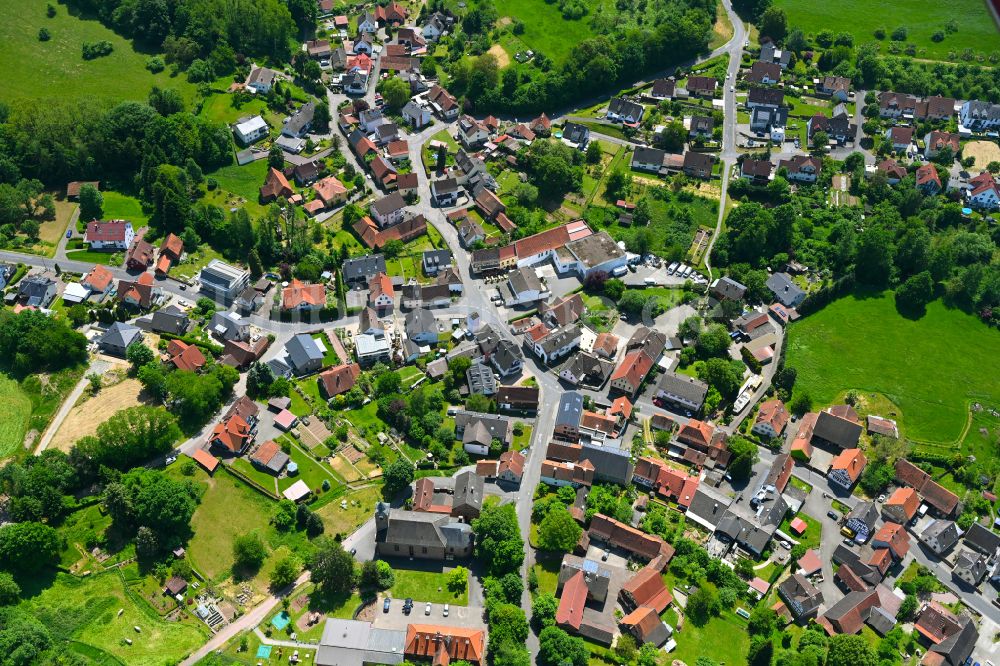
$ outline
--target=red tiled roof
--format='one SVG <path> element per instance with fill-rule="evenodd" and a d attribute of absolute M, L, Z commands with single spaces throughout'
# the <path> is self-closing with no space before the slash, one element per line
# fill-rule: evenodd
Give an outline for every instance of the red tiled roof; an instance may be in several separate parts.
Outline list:
<path fill-rule="evenodd" d="M 282 305 L 285 310 L 301 307 L 299 305 L 306 304 L 312 306 L 320 306 L 325 305 L 326 301 L 325 289 L 322 284 L 306 284 L 294 278 L 288 287 L 284 288 L 282 292 Z"/>
<path fill-rule="evenodd" d="M 166 253 L 172 257 L 175 260 L 179 259 L 183 252 L 183 241 L 176 235 L 170 232 L 165 238 L 161 244 L 160 249 L 161 254 Z"/>
<path fill-rule="evenodd" d="M 435 666 L 446 666 L 452 659 L 466 661 L 476 664 L 484 664 L 486 642 L 484 630 L 450 626 L 416 624 L 407 625 L 404 654 L 433 658 Z"/>
<path fill-rule="evenodd" d="M 99 292 L 105 292 L 113 280 L 113 275 L 107 267 L 97 264 L 86 277 L 82 280 L 82 284 L 87 285 L 93 290 Z"/>
<path fill-rule="evenodd" d="M 912 519 L 919 507 L 920 501 L 917 491 L 909 487 L 902 487 L 895 490 L 885 503 L 885 507 L 893 507 L 897 506 L 901 508 L 905 519 L 908 520 Z"/>
<path fill-rule="evenodd" d="M 578 571 L 566 581 L 560 593 L 560 602 L 556 614 L 556 624 L 560 626 L 568 626 L 578 631 L 582 621 L 588 590 L 585 578 L 584 571 Z"/>
<path fill-rule="evenodd" d="M 170 341 L 167 348 L 167 352 L 170 362 L 174 364 L 179 370 L 196 371 L 202 368 L 206 362 L 206 358 L 198 347 L 176 339 Z"/>
<path fill-rule="evenodd" d="M 807 576 L 821 569 L 822 567 L 822 561 L 815 549 L 809 549 L 798 561 L 799 566 Z"/>
<path fill-rule="evenodd" d="M 774 431 L 780 434 L 784 429 L 790 417 L 782 401 L 775 398 L 764 402 L 761 404 L 756 422 L 770 424 Z"/>
<path fill-rule="evenodd" d="M 192 459 L 201 465 L 205 470 L 211 474 L 219 464 L 219 460 L 204 449 L 199 448 L 191 455 Z"/>
<path fill-rule="evenodd" d="M 637 635 L 640 642 L 647 642 L 652 634 L 662 622 L 658 614 L 653 608 L 646 606 L 640 606 L 633 611 L 622 618 L 620 624 L 631 628 L 633 632 Z"/>
<path fill-rule="evenodd" d="M 612 382 L 619 380 L 626 380 L 633 389 L 637 389 L 652 367 L 654 362 L 643 350 L 635 350 L 625 356 L 610 378 Z"/>
<path fill-rule="evenodd" d="M 124 220 L 113 220 L 101 222 L 95 219 L 90 221 L 87 226 L 85 234 L 85 239 L 88 243 L 93 241 L 110 242 L 125 242 L 127 227 L 130 224 Z"/>
<path fill-rule="evenodd" d="M 336 199 L 347 193 L 347 189 L 335 176 L 329 176 L 312 185 L 320 199 L 327 203 Z"/>
<path fill-rule="evenodd" d="M 845 449 L 834 459 L 830 470 L 844 470 L 848 475 L 852 482 L 857 481 L 864 469 L 867 463 L 867 459 L 860 449 Z"/>
<path fill-rule="evenodd" d="M 323 388 L 327 397 L 332 397 L 346 392 L 353 388 L 361 371 L 360 366 L 354 362 L 349 364 L 343 364 L 329 369 L 321 373 L 318 378 L 318 381 Z"/>
<path fill-rule="evenodd" d="M 210 438 L 211 442 L 234 453 L 239 453 L 245 445 L 250 436 L 250 427 L 245 420 L 238 415 L 234 414 L 229 418 L 215 425 Z"/>
<path fill-rule="evenodd" d="M 433 479 L 429 477 L 420 478 L 415 484 L 412 506 L 412 511 L 450 514 L 451 510 L 451 506 L 444 504 L 435 504 L 435 487 Z"/>
<path fill-rule="evenodd" d="M 661 572 L 647 566 L 643 568 L 622 586 L 622 592 L 630 596 L 635 607 L 650 607 L 657 613 L 663 612 L 672 601 L 673 597 L 664 584 Z"/>
<path fill-rule="evenodd" d="M 909 547 L 909 536 L 902 525 L 892 522 L 886 522 L 876 533 L 873 538 L 873 543 L 883 543 L 888 544 L 888 548 L 893 551 L 893 555 L 898 559 L 902 559 L 908 551 Z"/>
<path fill-rule="evenodd" d="M 607 411 L 608 415 L 616 415 L 621 414 L 625 419 L 629 419 L 633 410 L 633 405 L 629 399 L 625 396 L 620 396 L 613 401 L 611 408 Z"/>
<path fill-rule="evenodd" d="M 712 425 L 696 419 L 692 419 L 680 428 L 678 435 L 678 440 L 684 443 L 707 448 L 710 444 L 714 433 L 714 429 Z"/>

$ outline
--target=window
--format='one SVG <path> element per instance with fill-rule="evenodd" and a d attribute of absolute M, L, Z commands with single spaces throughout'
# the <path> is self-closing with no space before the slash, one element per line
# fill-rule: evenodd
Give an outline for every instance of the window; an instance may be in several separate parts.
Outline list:
<path fill-rule="evenodd" d="M 421 552 L 424 554 L 426 554 L 428 551 L 427 547 L 422 547 Z"/>
<path fill-rule="evenodd" d="M 394 548 L 394 550 L 398 552 L 400 549 L 398 545 L 395 545 Z"/>

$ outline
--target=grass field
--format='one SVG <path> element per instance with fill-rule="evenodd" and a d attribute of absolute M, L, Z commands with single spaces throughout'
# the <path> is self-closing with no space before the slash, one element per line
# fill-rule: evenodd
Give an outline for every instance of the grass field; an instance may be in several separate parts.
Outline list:
<path fill-rule="evenodd" d="M 267 499 L 220 469 L 212 479 L 199 468 L 194 479 L 208 487 L 191 521 L 191 527 L 194 534 L 188 545 L 188 553 L 196 567 L 207 576 L 214 579 L 227 571 L 232 563 L 232 545 L 236 536 L 258 530 L 265 531 L 274 508 Z"/>
<path fill-rule="evenodd" d="M 25 608 L 44 624 L 59 639 L 73 639 L 112 654 L 124 663 L 137 666 L 158 666 L 165 663 L 176 663 L 204 642 L 206 636 L 193 624 L 165 621 L 157 617 L 151 608 L 137 605 L 126 592 L 122 581 L 116 573 L 106 573 L 83 579 L 59 573 L 51 586 L 24 604 Z M 132 628 L 140 626 L 141 634 Z M 132 645 L 127 644 L 124 639 L 131 639 Z"/>
<path fill-rule="evenodd" d="M 503 23 L 504 17 L 517 18 L 524 22 L 524 33 L 517 36 L 518 41 L 524 44 L 531 50 L 543 53 L 558 66 L 566 59 L 573 47 L 581 41 L 596 36 L 590 26 L 590 20 L 596 7 L 602 4 L 601 0 L 584 0 L 583 4 L 591 10 L 587 17 L 579 20 L 565 20 L 556 3 L 548 3 L 543 0 L 506 0 L 498 8 Z M 510 53 L 512 59 L 515 53 Z"/>
<path fill-rule="evenodd" d="M 687 664 L 693 664 L 699 656 L 709 655 L 720 664 L 737 664 L 744 663 L 749 649 L 749 637 L 745 631 L 746 623 L 736 616 L 732 610 L 727 609 L 721 616 L 712 618 L 703 627 L 697 627 L 686 618 L 682 629 L 673 635 L 678 647 L 670 655 L 671 659 L 680 660 Z M 725 640 L 719 639 L 726 636 Z"/>
<path fill-rule="evenodd" d="M 346 508 L 342 508 L 339 500 L 328 503 L 317 510 L 326 528 L 326 534 L 333 536 L 339 534 L 344 536 L 349 535 L 369 519 L 373 517 L 376 503 L 381 500 L 381 486 L 371 486 L 357 491 L 349 492 L 342 497 L 347 503 Z"/>
<path fill-rule="evenodd" d="M 1000 34 L 984 0 L 957 0 L 952 3 L 944 4 L 930 0 L 910 0 L 904 4 L 896 0 L 842 0 L 833 4 L 822 0 L 776 0 L 775 5 L 786 11 L 789 29 L 800 28 L 807 34 L 815 34 L 821 30 L 846 31 L 854 35 L 856 43 L 873 42 L 875 29 L 884 28 L 888 34 L 901 25 L 908 29 L 907 42 L 917 45 L 917 56 L 922 58 L 946 60 L 950 51 L 961 53 L 966 47 L 985 54 L 1000 49 Z M 957 32 L 946 35 L 943 41 L 936 43 L 930 39 L 935 32 L 945 30 L 945 23 L 955 18 L 960 26 Z M 888 37 L 883 43 L 883 51 L 887 51 Z"/>
<path fill-rule="evenodd" d="M 428 602 L 439 604 L 448 603 L 464 606 L 468 604 L 468 587 L 464 593 L 456 594 L 450 591 L 447 586 L 448 574 L 444 573 L 404 569 L 395 569 L 395 583 L 388 593 L 390 597 L 397 599 L 413 598 L 416 603 L 422 604 Z M 423 612 L 422 608 L 418 608 L 419 612 Z"/>
<path fill-rule="evenodd" d="M 0 373 L 0 403 L 5 404 L 6 417 L 0 420 L 0 459 L 6 458 L 14 453 L 22 446 L 28 427 L 31 411 L 31 400 L 24 392 L 16 381 Z"/>
<path fill-rule="evenodd" d="M 125 219 L 131 221 L 136 230 L 148 224 L 148 216 L 144 213 L 140 200 L 136 197 L 113 191 L 104 191 L 103 196 L 103 211 L 105 220 L 116 219 Z"/>
<path fill-rule="evenodd" d="M 94 97 L 116 100 L 127 99 L 145 101 L 152 85 L 176 89 L 190 102 L 195 97 L 195 86 L 187 82 L 185 76 L 171 77 L 168 70 L 155 75 L 144 68 L 149 54 L 138 53 L 129 41 L 109 30 L 95 19 L 83 19 L 69 15 L 65 4 L 56 4 L 57 14 L 51 19 L 46 17 L 47 0 L 22 0 L 0 3 L 0 69 L 5 72 L 4 85 L 0 90 L 0 101 L 55 99 L 72 100 Z M 82 43 L 108 40 L 115 47 L 112 55 L 87 61 L 82 58 Z M 39 30 L 44 27 L 51 33 L 51 40 L 44 42 L 38 40 Z"/>
<path fill-rule="evenodd" d="M 808 392 L 816 406 L 827 406 L 849 389 L 883 394 L 902 411 L 897 417 L 903 435 L 914 441 L 941 444 L 956 443 L 962 435 L 969 415 L 968 404 L 978 400 L 988 407 L 1000 404 L 1000 375 L 984 371 L 984 362 L 1000 357 L 1000 335 L 983 325 L 974 317 L 957 310 L 947 309 L 939 300 L 930 304 L 925 315 L 917 321 L 904 318 L 896 312 L 892 294 L 888 292 L 880 296 L 843 298 L 790 326 L 786 364 L 798 370 L 796 393 Z"/>

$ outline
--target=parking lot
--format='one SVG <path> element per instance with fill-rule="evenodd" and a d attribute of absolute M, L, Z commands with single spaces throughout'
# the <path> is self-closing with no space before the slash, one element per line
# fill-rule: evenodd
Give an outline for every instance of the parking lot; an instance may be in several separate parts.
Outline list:
<path fill-rule="evenodd" d="M 404 599 L 391 599 L 388 613 L 384 611 L 385 596 L 379 594 L 377 606 L 377 612 L 373 624 L 376 628 L 394 630 L 406 630 L 407 626 L 412 623 L 432 624 L 451 627 L 457 627 L 486 630 L 486 626 L 483 620 L 484 609 L 480 607 L 449 605 L 449 612 L 447 617 L 443 615 L 444 604 L 431 604 L 431 613 L 425 615 L 426 603 L 415 599 L 412 611 L 408 615 L 404 613 Z"/>

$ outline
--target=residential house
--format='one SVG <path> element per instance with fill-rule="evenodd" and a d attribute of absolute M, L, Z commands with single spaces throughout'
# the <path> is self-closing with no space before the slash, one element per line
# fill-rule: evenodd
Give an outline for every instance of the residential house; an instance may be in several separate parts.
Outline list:
<path fill-rule="evenodd" d="M 313 185 L 313 189 L 316 193 L 317 197 L 323 204 L 324 208 L 328 209 L 346 201 L 348 194 L 348 189 L 334 176 L 328 176 Z"/>
<path fill-rule="evenodd" d="M 580 422 L 583 410 L 583 396 L 577 391 L 567 391 L 562 394 L 557 408 L 553 433 L 554 439 L 562 441 L 575 442 L 580 439 Z"/>
<path fill-rule="evenodd" d="M 293 196 L 294 192 L 284 174 L 277 169 L 271 167 L 268 171 L 264 184 L 259 191 L 259 196 L 260 202 L 265 204 L 274 201 L 279 198 L 287 199 Z"/>
<path fill-rule="evenodd" d="M 424 274 L 429 276 L 436 275 L 452 266 L 452 255 L 450 250 L 444 249 L 439 250 L 427 250 L 422 253 L 422 259 L 421 263 Z"/>
<path fill-rule="evenodd" d="M 819 413 L 812 433 L 812 445 L 823 444 L 839 449 L 851 449 L 856 448 L 863 429 L 854 410 L 845 406 L 836 406 L 825 409 Z"/>
<path fill-rule="evenodd" d="M 458 137 L 463 146 L 470 151 L 479 148 L 489 140 L 490 132 L 485 125 L 469 115 L 464 115 L 459 118 L 457 127 Z"/>
<path fill-rule="evenodd" d="M 984 210 L 995 210 L 1000 209 L 1000 190 L 992 174 L 984 171 L 977 176 L 969 179 L 969 188 L 965 193 L 965 200 L 969 207 Z"/>
<path fill-rule="evenodd" d="M 511 341 L 503 338 L 490 356 L 490 361 L 493 366 L 502 377 L 511 377 L 520 374 L 523 366 L 523 355 L 519 347 Z"/>
<path fill-rule="evenodd" d="M 331 54 L 331 48 L 329 40 L 307 40 L 304 44 L 305 51 L 310 58 L 319 60 L 328 59 Z"/>
<path fill-rule="evenodd" d="M 925 100 L 919 101 L 915 109 L 914 116 L 919 119 L 937 121 L 943 121 L 950 120 L 955 114 L 956 100 L 952 98 L 948 98 L 939 96 L 929 96 Z"/>
<path fill-rule="evenodd" d="M 844 449 L 833 461 L 827 476 L 830 483 L 849 491 L 860 477 L 867 463 L 867 458 L 860 449 Z"/>
<path fill-rule="evenodd" d="M 338 395 L 345 393 L 353 388 L 361 372 L 360 366 L 355 363 L 344 363 L 319 373 L 317 380 L 322 396 L 328 400 Z"/>
<path fill-rule="evenodd" d="M 902 601 L 883 585 L 876 586 L 876 588 L 864 591 L 852 591 L 828 609 L 817 621 L 830 635 L 843 634 L 857 634 L 865 624 L 873 624 L 884 628 L 887 623 L 890 630 L 895 623 L 895 617 Z"/>
<path fill-rule="evenodd" d="M 524 412 L 535 412 L 538 410 L 540 398 L 540 392 L 537 387 L 521 386 L 500 386 L 496 394 L 495 399 L 497 406 L 500 410 Z"/>
<path fill-rule="evenodd" d="M 425 127 L 431 123 L 431 112 L 427 107 L 414 100 L 410 100 L 402 109 L 401 114 L 404 120 L 415 130 L 419 130 Z"/>
<path fill-rule="evenodd" d="M 1000 535 L 979 523 L 973 523 L 966 532 L 964 536 L 964 544 L 969 547 L 987 556 L 988 558 L 993 559 L 1000 550 Z"/>
<path fill-rule="evenodd" d="M 899 164 L 895 159 L 888 158 L 876 164 L 876 172 L 884 174 L 889 185 L 897 185 L 907 174 L 906 168 Z"/>
<path fill-rule="evenodd" d="M 688 130 L 688 137 L 692 139 L 700 138 L 707 139 L 711 139 L 713 135 L 714 123 L 713 118 L 709 116 L 693 115 L 687 120 Z"/>
<path fill-rule="evenodd" d="M 459 106 L 456 99 L 446 90 L 436 83 L 430 90 L 427 95 L 427 99 L 432 108 L 441 118 L 447 122 L 454 120 L 458 116 L 459 110 Z"/>
<path fill-rule="evenodd" d="M 432 181 L 431 186 L 431 191 L 434 202 L 437 206 L 444 207 L 452 206 L 456 204 L 462 191 L 456 179 L 451 177 Z"/>
<path fill-rule="evenodd" d="M 751 67 L 745 77 L 747 81 L 755 84 L 772 85 L 778 83 L 781 77 L 781 66 L 775 63 L 757 60 Z"/>
<path fill-rule="evenodd" d="M 667 371 L 661 375 L 656 385 L 656 396 L 658 400 L 666 402 L 694 412 L 700 411 L 704 403 L 705 398 L 708 392 L 708 385 L 696 378 Z"/>
<path fill-rule="evenodd" d="M 196 372 L 201 370 L 206 363 L 206 359 L 204 355 L 197 346 L 175 339 L 169 341 L 166 351 L 166 355 L 167 361 L 179 370 L 191 371 Z"/>
<path fill-rule="evenodd" d="M 800 573 L 794 573 L 778 585 L 778 594 L 796 621 L 803 621 L 815 618 L 824 600 L 822 593 L 810 580 Z"/>
<path fill-rule="evenodd" d="M 943 189 L 941 181 L 935 165 L 930 163 L 926 163 L 917 168 L 915 175 L 915 183 L 917 188 L 927 195 L 935 195 Z"/>
<path fill-rule="evenodd" d="M 386 5 L 377 5 L 375 11 L 375 17 L 377 22 L 381 25 L 400 25 L 405 21 L 408 15 L 408 11 L 404 6 L 393 0 Z"/>
<path fill-rule="evenodd" d="M 499 215 L 505 213 L 506 207 L 496 194 L 484 186 L 479 189 L 475 196 L 474 200 L 477 208 L 486 220 L 493 220 L 497 219 Z"/>
<path fill-rule="evenodd" d="M 710 154 L 693 151 L 689 151 L 684 154 L 683 171 L 687 176 L 705 179 L 711 178 L 713 166 L 715 162 L 715 158 Z"/>
<path fill-rule="evenodd" d="M 611 376 L 611 388 L 627 395 L 635 395 L 639 390 L 643 382 L 654 364 L 654 360 L 643 350 L 634 350 L 626 355 Z"/>
<path fill-rule="evenodd" d="M 421 30 L 424 39 L 431 41 L 436 41 L 443 34 L 447 31 L 451 23 L 445 15 L 439 12 L 434 12 L 426 20 Z"/>
<path fill-rule="evenodd" d="M 372 203 L 370 209 L 372 216 L 379 226 L 383 228 L 398 224 L 403 220 L 405 213 L 405 202 L 402 196 L 398 192 L 394 192 Z"/>
<path fill-rule="evenodd" d="M 261 116 L 257 115 L 241 121 L 232 126 L 236 139 L 244 146 L 248 146 L 269 135 L 270 129 L 266 122 Z"/>
<path fill-rule="evenodd" d="M 959 121 L 961 126 L 975 132 L 997 131 L 1000 126 L 1000 104 L 993 103 L 976 100 L 969 100 L 962 104 L 959 113 Z"/>
<path fill-rule="evenodd" d="M 102 251 L 126 251 L 131 245 L 135 237 L 134 231 L 130 221 L 122 220 L 101 221 L 91 220 L 87 225 L 83 241 L 88 244 L 91 250 Z"/>
<path fill-rule="evenodd" d="M 961 549 L 955 558 L 952 576 L 974 588 L 978 586 L 990 571 L 991 567 L 990 559 L 985 554 L 967 549 Z"/>
<path fill-rule="evenodd" d="M 908 523 L 915 517 L 920 504 L 920 500 L 917 493 L 913 488 L 905 487 L 899 487 L 889 497 L 882 506 L 882 514 L 885 520 L 904 525 Z"/>
<path fill-rule="evenodd" d="M 275 70 L 251 64 L 251 70 L 244 84 L 246 88 L 255 93 L 266 94 L 270 91 L 279 74 Z"/>
<path fill-rule="evenodd" d="M 882 118 L 891 118 L 896 119 L 904 117 L 912 118 L 916 110 L 918 100 L 914 97 L 910 95 L 888 91 L 885 91 L 878 94 L 879 114 Z"/>
<path fill-rule="evenodd" d="M 744 298 L 747 288 L 746 286 L 727 276 L 724 276 L 714 281 L 711 285 L 710 290 L 711 295 L 720 300 L 740 301 Z"/>
<path fill-rule="evenodd" d="M 846 77 L 828 75 L 820 78 L 816 86 L 817 93 L 827 95 L 840 102 L 845 102 L 850 98 L 851 80 Z"/>
<path fill-rule="evenodd" d="M 767 287 L 774 295 L 777 301 L 786 307 L 793 308 L 798 307 L 805 298 L 806 293 L 793 282 L 790 276 L 786 273 L 775 273 L 770 276 L 766 283 Z"/>
<path fill-rule="evenodd" d="M 311 131 L 315 110 L 315 102 L 307 102 L 300 107 L 294 114 L 285 121 L 281 131 L 282 135 L 292 138 L 302 138 Z"/>
<path fill-rule="evenodd" d="M 718 82 L 714 77 L 704 76 L 692 76 L 687 79 L 686 87 L 687 91 L 692 95 L 700 97 L 713 97 L 718 86 Z"/>
<path fill-rule="evenodd" d="M 281 472 L 290 461 L 290 456 L 282 451 L 280 446 L 272 440 L 268 440 L 257 447 L 249 457 L 252 464 L 257 468 L 265 472 L 278 476 Z"/>
<path fill-rule="evenodd" d="M 358 19 L 358 33 L 366 33 L 373 34 L 377 32 L 379 27 L 378 22 L 374 14 L 366 10 Z"/>
<path fill-rule="evenodd" d="M 285 345 L 287 356 L 292 368 L 299 376 L 320 370 L 323 364 L 324 354 L 315 340 L 309 334 L 301 333 L 292 337 Z"/>
<path fill-rule="evenodd" d="M 862 501 L 857 503 L 845 518 L 844 525 L 855 534 L 855 540 L 860 543 L 866 542 L 875 530 L 876 521 L 878 517 L 878 510 L 874 502 L 866 501 Z"/>
<path fill-rule="evenodd" d="M 480 362 L 473 362 L 466 371 L 466 377 L 469 393 L 490 396 L 495 394 L 498 386 L 497 379 L 490 367 Z"/>
<path fill-rule="evenodd" d="M 486 630 L 469 627 L 443 626 L 428 624 L 407 624 L 404 653 L 411 661 L 431 661 L 436 664 L 448 664 L 452 661 L 463 661 L 478 666 L 486 664 Z"/>
<path fill-rule="evenodd" d="M 455 427 L 456 437 L 462 441 L 464 449 L 469 453 L 477 455 L 488 455 L 491 444 L 494 439 L 498 440 L 504 448 L 509 447 L 513 436 L 513 424 L 505 416 L 460 410 L 455 416 Z"/>
<path fill-rule="evenodd" d="M 650 643 L 660 648 L 670 639 L 671 631 L 659 616 L 654 608 L 647 606 L 640 606 L 623 617 L 619 622 L 623 629 L 631 634 L 639 645 Z"/>
<path fill-rule="evenodd" d="M 422 307 L 411 311 L 405 316 L 405 330 L 407 339 L 418 345 L 423 346 L 436 344 L 438 340 L 438 328 L 436 320 L 431 311 Z"/>
<path fill-rule="evenodd" d="M 776 398 L 762 402 L 756 419 L 751 431 L 758 436 L 769 438 L 779 437 L 783 432 L 789 420 L 790 416 L 783 402 Z"/>
<path fill-rule="evenodd" d="M 113 275 L 108 268 L 97 263 L 92 270 L 82 279 L 80 283 L 89 292 L 88 296 L 96 296 L 100 299 L 111 291 L 114 281 Z M 3 277 L 6 271 L 3 270 L 4 267 L 0 267 L 0 281 L 5 285 L 7 279 L 13 275 L 13 271 L 5 278 Z"/>
<path fill-rule="evenodd" d="M 375 552 L 381 557 L 404 557 L 441 560 L 464 559 L 470 557 L 473 551 L 473 535 L 471 527 L 467 522 L 445 515 L 393 509 L 383 502 L 376 504 L 375 523 L 376 527 Z M 413 641 L 414 648 L 408 648 L 408 652 L 417 655 L 421 654 L 418 645 L 433 645 L 427 656 L 434 656 L 441 638 L 426 638 L 422 641 Z M 410 624 L 408 632 L 423 626 Z M 439 633 L 436 627 L 432 635 L 436 637 Z M 456 628 L 446 632 L 462 631 Z M 477 662 L 481 663 L 483 650 Z M 453 648 L 458 648 L 457 641 Z"/>
<path fill-rule="evenodd" d="M 368 285 L 375 276 L 386 273 L 386 265 L 384 255 L 380 254 L 368 254 L 363 256 L 348 259 L 343 263 L 341 270 L 345 284 L 350 288 L 360 288 Z"/>
<path fill-rule="evenodd" d="M 957 156 L 960 151 L 960 136 L 955 133 L 938 130 L 933 130 L 925 135 L 924 140 L 925 144 L 924 155 L 927 159 L 933 159 L 939 152 L 945 148 L 949 148 L 952 152 L 952 156 Z"/>
<path fill-rule="evenodd" d="M 891 555 L 894 561 L 899 562 L 904 558 L 910 548 L 909 536 L 903 525 L 893 522 L 885 522 L 872 538 L 871 546 L 877 553 L 879 549 L 887 549 Z"/>
<path fill-rule="evenodd" d="M 378 273 L 369 283 L 368 306 L 372 308 L 377 312 L 379 317 L 383 317 L 392 312 L 395 300 L 395 291 L 390 277 L 385 273 Z"/>
<path fill-rule="evenodd" d="M 588 146 L 590 138 L 590 129 L 587 127 L 578 123 L 567 121 L 563 127 L 562 136 L 562 141 L 581 150 L 585 150 Z"/>
<path fill-rule="evenodd" d="M 783 90 L 775 88 L 770 88 L 755 86 L 749 88 L 745 106 L 749 109 L 761 107 L 777 109 L 783 105 Z"/>
<path fill-rule="evenodd" d="M 581 330 L 579 326 L 575 324 L 554 330 L 531 346 L 532 351 L 546 364 L 551 364 L 570 354 L 573 350 L 578 349 L 580 344 Z"/>
<path fill-rule="evenodd" d="M 249 284 L 250 273 L 246 270 L 226 263 L 213 258 L 199 273 L 200 290 L 205 295 L 222 302 L 232 302 Z"/>
<path fill-rule="evenodd" d="M 166 275 L 171 265 L 179 262 L 183 254 L 184 243 L 177 235 L 169 232 L 160 245 L 156 271 L 158 275 Z"/>
<path fill-rule="evenodd" d="M 191 325 L 191 321 L 187 314 L 176 305 L 172 304 L 153 313 L 151 320 L 151 330 L 158 333 L 167 333 L 173 335 L 182 336 L 186 334 Z"/>
<path fill-rule="evenodd" d="M 551 132 L 551 121 L 544 112 L 540 116 L 530 122 L 528 126 L 535 134 L 546 136 Z"/>
<path fill-rule="evenodd" d="M 306 284 L 294 278 L 282 291 L 282 310 L 287 312 L 295 310 L 302 312 L 323 310 L 326 306 L 326 298 L 325 287 L 321 284 Z"/>
<path fill-rule="evenodd" d="M 820 173 L 822 164 L 820 159 L 812 156 L 802 155 L 794 155 L 791 159 L 781 159 L 778 164 L 778 169 L 785 169 L 789 180 L 806 183 L 815 183 Z"/>
<path fill-rule="evenodd" d="M 128 322 L 115 322 L 98 338 L 98 345 L 102 352 L 108 354 L 125 358 L 128 347 L 134 344 L 141 344 L 143 340 L 143 334 L 139 328 Z"/>
<path fill-rule="evenodd" d="M 958 542 L 960 534 L 958 529 L 954 521 L 939 519 L 935 519 L 930 522 L 918 536 L 919 540 L 936 554 L 940 556 L 949 550 Z"/>
<path fill-rule="evenodd" d="M 782 69 L 786 69 L 790 63 L 791 59 L 791 51 L 780 49 L 772 41 L 765 41 L 761 46 L 759 60 L 766 62 L 772 62 L 778 64 Z"/>
<path fill-rule="evenodd" d="M 887 140 L 893 151 L 899 152 L 903 152 L 907 151 L 913 142 L 914 128 L 905 126 L 894 126 L 886 130 L 885 135 Z"/>
<path fill-rule="evenodd" d="M 642 118 L 644 111 L 644 107 L 640 104 L 621 97 L 617 97 L 610 100 L 606 117 L 609 121 L 618 122 L 631 125 L 638 123 Z"/>
<path fill-rule="evenodd" d="M 658 101 L 669 99 L 673 99 L 676 93 L 676 82 L 672 79 L 661 79 L 654 80 L 651 89 L 647 95 L 650 99 Z"/>
<path fill-rule="evenodd" d="M 854 140 L 858 128 L 851 121 L 851 117 L 845 105 L 841 103 L 834 108 L 832 117 L 828 117 L 823 114 L 814 114 L 807 123 L 808 137 L 811 144 L 816 132 L 825 132 L 829 139 L 841 145 Z"/>
<path fill-rule="evenodd" d="M 743 160 L 740 165 L 740 174 L 741 178 L 747 179 L 756 185 L 765 185 L 772 179 L 773 165 L 769 160 L 757 160 L 748 158 Z"/>
<path fill-rule="evenodd" d="M 962 666 L 968 663 L 979 637 L 975 624 L 970 617 L 964 615 L 960 617 L 954 615 L 933 601 L 922 610 L 915 627 L 929 645 L 927 653 L 920 663 L 927 666 Z M 932 608 L 940 617 L 946 614 L 950 616 L 944 621 L 929 617 L 924 620 L 924 615 L 930 615 Z"/>
<path fill-rule="evenodd" d="M 136 236 L 129 248 L 126 254 L 125 266 L 128 270 L 137 271 L 145 271 L 151 265 L 155 251 L 154 247 L 140 236 Z"/>
<path fill-rule="evenodd" d="M 631 165 L 631 169 L 645 171 L 658 174 L 663 168 L 666 151 L 651 147 L 637 146 L 632 154 Z"/>
<path fill-rule="evenodd" d="M 546 459 L 542 464 L 540 475 L 540 482 L 556 487 L 569 486 L 576 488 L 592 486 L 594 479 L 594 465 L 586 460 L 577 463 L 569 462 L 562 462 Z"/>
<path fill-rule="evenodd" d="M 757 106 L 750 110 L 750 128 L 752 132 L 760 134 L 769 133 L 772 142 L 781 143 L 784 139 L 784 132 L 788 119 L 788 109 L 784 107 L 775 108 L 764 106 Z"/>
<path fill-rule="evenodd" d="M 218 339 L 224 341 L 247 341 L 250 337 L 250 330 L 249 319 L 242 317 L 237 312 L 219 311 L 214 313 L 206 329 L 208 331 Z"/>
<path fill-rule="evenodd" d="M 154 276 L 149 273 L 141 273 L 135 281 L 119 280 L 116 297 L 118 302 L 132 309 L 147 310 L 152 306 L 154 300 L 158 295 L 160 291 L 153 286 Z"/>
<path fill-rule="evenodd" d="M 612 361 L 601 358 L 591 353 L 585 352 L 578 352 L 561 368 L 559 375 L 561 379 L 574 386 L 585 386 L 593 388 L 600 388 L 609 378 L 615 369 L 615 365 Z"/>

